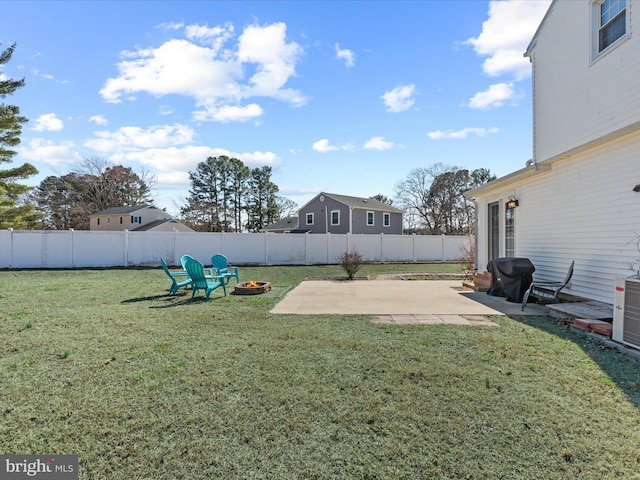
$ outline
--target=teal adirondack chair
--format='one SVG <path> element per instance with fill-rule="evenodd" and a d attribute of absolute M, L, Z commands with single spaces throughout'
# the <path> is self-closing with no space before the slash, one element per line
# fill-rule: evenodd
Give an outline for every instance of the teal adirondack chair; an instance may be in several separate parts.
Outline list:
<path fill-rule="evenodd" d="M 194 259 L 190 255 L 186 254 L 181 257 L 181 264 L 184 270 L 186 271 L 186 263 L 188 259 Z M 215 276 L 215 269 L 211 268 L 205 268 L 205 274 L 208 276 Z"/>
<path fill-rule="evenodd" d="M 206 274 L 203 264 L 192 258 L 187 258 L 185 261 L 185 267 L 190 278 L 193 291 L 192 299 L 199 290 L 203 290 L 206 296 L 206 300 L 209 300 L 211 292 L 222 286 L 225 297 L 226 295 L 226 285 L 222 276 L 212 276 Z"/>
<path fill-rule="evenodd" d="M 191 279 L 186 271 L 180 271 L 174 272 L 170 271 L 164 259 L 161 257 L 161 262 L 163 269 L 167 275 L 172 280 L 172 284 L 169 290 L 170 295 L 175 295 L 180 288 L 185 287 L 191 284 Z"/>
<path fill-rule="evenodd" d="M 226 284 L 228 284 L 231 278 L 235 277 L 237 283 L 239 283 L 239 274 L 237 266 L 229 266 L 225 255 L 217 254 L 211 257 L 211 262 L 213 267 L 216 271 L 216 274 L 224 277 Z"/>

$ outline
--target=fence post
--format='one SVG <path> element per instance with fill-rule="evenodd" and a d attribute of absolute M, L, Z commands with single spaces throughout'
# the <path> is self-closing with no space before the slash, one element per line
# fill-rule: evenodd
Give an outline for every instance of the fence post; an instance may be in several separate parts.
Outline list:
<path fill-rule="evenodd" d="M 73 268 L 74 264 L 73 255 L 74 257 L 74 230 L 73 228 L 69 228 L 69 245 L 68 249 L 69 261 L 69 267 Z"/>
<path fill-rule="evenodd" d="M 10 253 L 9 264 L 9 268 L 13 268 L 14 262 L 14 251 L 13 244 L 14 246 L 13 232 L 13 228 L 9 227 L 11 228 L 8 228 L 9 234 Z"/>
<path fill-rule="evenodd" d="M 128 234 L 129 232 L 126 228 L 123 232 L 123 247 L 124 251 L 123 253 L 124 261 L 124 265 L 122 266 L 127 267 L 128 265 L 128 247 L 129 241 Z"/>
<path fill-rule="evenodd" d="M 443 234 L 441 235 L 442 243 L 441 241 L 442 255 L 442 260 L 444 263 L 445 259 L 445 234 Z"/>

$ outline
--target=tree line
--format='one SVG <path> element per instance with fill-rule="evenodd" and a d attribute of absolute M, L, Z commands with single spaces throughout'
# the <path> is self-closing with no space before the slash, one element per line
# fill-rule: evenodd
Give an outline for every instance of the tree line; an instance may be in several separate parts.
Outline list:
<path fill-rule="evenodd" d="M 89 229 L 89 215 L 115 207 L 153 204 L 151 190 L 155 178 L 147 172 L 134 173 L 131 168 L 112 164 L 101 158 L 84 159 L 70 174 L 46 177 L 35 189 L 19 183 L 38 173 L 34 166 L 28 163 L 12 168 L 0 169 L 0 228 Z M 189 195 L 180 210 L 179 220 L 198 231 L 217 232 L 255 232 L 283 217 L 296 214 L 297 206 L 292 200 L 276 195 L 280 188 L 271 180 L 272 168 L 267 166 L 250 169 L 240 159 L 221 156 L 208 158 L 189 173 L 191 184 Z M 469 170 L 436 163 L 430 167 L 413 169 L 407 177 L 395 185 L 396 206 L 404 210 L 405 232 L 427 234 L 468 234 L 474 230 L 475 206 L 463 196 L 466 191 L 496 178 L 488 169 Z M 11 163 L 22 132 L 22 124 L 28 121 L 20 112 L 19 107 L 2 103 L 0 107 L 0 163 Z M 24 78 L 19 80 L 0 77 L 0 98 L 3 99 L 25 85 Z M 16 44 L 0 52 L 0 66 L 10 61 Z M 395 201 L 381 194 L 370 197 L 391 204 Z"/>

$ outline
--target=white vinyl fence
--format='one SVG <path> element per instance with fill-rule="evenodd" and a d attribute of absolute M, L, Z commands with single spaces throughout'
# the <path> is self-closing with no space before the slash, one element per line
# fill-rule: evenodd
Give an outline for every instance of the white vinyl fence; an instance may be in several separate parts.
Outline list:
<path fill-rule="evenodd" d="M 235 265 L 289 265 L 338 264 L 337 257 L 345 251 L 358 251 L 366 263 L 456 261 L 460 260 L 463 249 L 467 248 L 469 240 L 466 236 L 311 234 L 154 232 L 134 232 L 15 230 L 0 230 L 0 268 L 69 268 L 159 266 L 161 257 L 170 265 L 178 265 L 182 255 L 188 254 L 209 266 L 211 256 L 217 253 L 223 254 Z"/>

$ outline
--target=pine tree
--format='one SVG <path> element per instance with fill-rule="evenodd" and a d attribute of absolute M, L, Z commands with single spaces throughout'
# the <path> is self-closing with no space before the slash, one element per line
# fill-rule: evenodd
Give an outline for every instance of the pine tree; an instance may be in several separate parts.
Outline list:
<path fill-rule="evenodd" d="M 21 166 L 4 170 L 0 169 L 0 228 L 4 229 L 9 228 L 22 229 L 35 227 L 38 223 L 39 217 L 32 205 L 19 202 L 31 188 L 16 182 L 25 179 L 37 173 L 36 168 L 27 162 Z M 0 107 L 0 163 L 12 163 L 12 157 L 17 153 L 12 149 L 20 143 L 20 135 L 22 131 L 22 124 L 27 122 L 27 118 L 21 116 L 19 107 L 2 103 Z M 0 80 L 0 98 L 4 99 L 26 84 L 24 78 L 20 80 L 6 79 Z M 15 48 L 14 44 L 0 53 L 0 66 L 6 64 L 11 58 Z"/>

